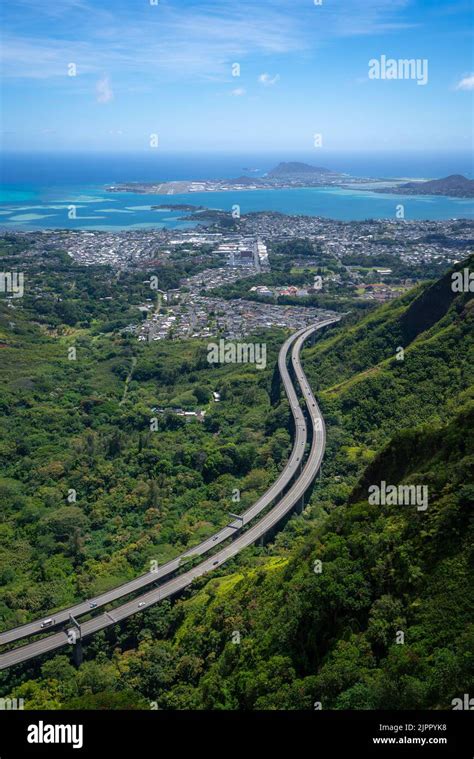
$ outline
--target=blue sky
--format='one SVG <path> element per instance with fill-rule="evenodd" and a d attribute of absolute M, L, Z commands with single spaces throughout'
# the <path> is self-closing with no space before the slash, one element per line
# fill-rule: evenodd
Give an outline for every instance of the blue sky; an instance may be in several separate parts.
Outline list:
<path fill-rule="evenodd" d="M 322 0 L 322 6 L 311 0 L 161 0 L 154 6 L 152 0 L 2 0 L 3 33 L 2 144 L 5 150 L 38 151 L 149 151 L 150 134 L 159 134 L 159 151 L 266 151 L 306 152 L 312 150 L 314 134 L 322 134 L 323 149 L 357 151 L 468 149 L 472 142 L 472 98 L 474 87 L 474 66 L 472 60 L 472 20 L 469 2 L 434 0 Z M 414 80 L 373 80 L 368 77 L 369 60 L 379 57 L 428 59 L 428 83 L 422 87 Z M 240 77 L 232 76 L 232 65 L 240 65 Z M 68 64 L 75 64 L 76 76 L 68 76 Z"/>

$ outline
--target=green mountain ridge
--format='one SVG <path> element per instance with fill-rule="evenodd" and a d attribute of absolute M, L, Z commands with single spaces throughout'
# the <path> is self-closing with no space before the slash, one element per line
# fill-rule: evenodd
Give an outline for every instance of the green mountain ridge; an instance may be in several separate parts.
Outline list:
<path fill-rule="evenodd" d="M 64 654 L 7 676 L 12 695 L 27 697 L 30 708 L 124 708 L 146 708 L 151 701 L 161 709 L 450 709 L 452 700 L 472 691 L 474 666 L 472 536 L 473 472 L 473 326 L 472 293 L 452 293 L 450 273 L 437 282 L 422 286 L 357 322 L 331 331 L 303 352 L 303 366 L 321 402 L 327 425 L 328 443 L 322 477 L 302 515 L 295 516 L 269 547 L 251 548 L 210 577 L 200 579 L 182 600 L 158 605 L 114 631 L 98 634 L 86 646 L 86 661 L 75 671 Z M 429 488 L 428 508 L 422 512 L 414 505 L 370 505 L 367 488 L 383 481 L 395 485 L 417 484 Z M 400 344 L 405 350 L 403 361 L 395 357 Z"/>
<path fill-rule="evenodd" d="M 468 178 L 459 174 L 454 174 L 442 178 L 424 181 L 419 181 L 404 183 L 392 188 L 377 188 L 375 192 L 390 192 L 394 194 L 419 195 L 442 195 L 465 198 L 474 197 L 474 180 Z"/>
<path fill-rule="evenodd" d="M 301 162 L 280 162 L 277 166 L 270 170 L 266 175 L 270 177 L 287 176 L 291 176 L 329 174 L 336 173 L 327 168 L 315 166 Z"/>

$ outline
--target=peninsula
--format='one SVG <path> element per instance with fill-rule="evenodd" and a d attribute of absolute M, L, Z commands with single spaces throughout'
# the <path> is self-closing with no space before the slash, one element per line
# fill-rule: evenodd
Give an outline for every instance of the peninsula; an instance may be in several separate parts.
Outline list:
<path fill-rule="evenodd" d="M 393 187 L 385 187 L 372 190 L 379 193 L 386 193 L 404 195 L 438 195 L 463 198 L 474 198 L 474 181 L 467 178 L 462 175 L 456 174 L 443 178 L 426 181 L 414 181 L 397 185 Z"/>
<path fill-rule="evenodd" d="M 234 178 L 225 178 L 209 180 L 188 180 L 161 182 L 132 182 L 120 183 L 106 188 L 108 192 L 130 192 L 142 194 L 169 195 L 197 192 L 235 191 L 269 189 L 287 189 L 297 187 L 312 187 L 334 185 L 340 185 L 343 180 L 348 181 L 346 176 L 326 168 L 313 166 L 303 163 L 291 162 L 281 163 L 273 169 L 261 177 L 251 177 L 244 175 Z"/>
<path fill-rule="evenodd" d="M 408 195 L 439 195 L 463 198 L 474 198 L 474 181 L 460 175 L 453 175 L 443 178 L 426 181 L 420 180 L 407 182 L 395 179 L 380 180 L 349 176 L 324 167 L 316 166 L 300 162 L 282 162 L 260 177 L 243 175 L 236 178 L 230 178 L 157 182 L 125 182 L 106 187 L 107 191 L 113 193 L 131 192 L 137 194 L 168 195 L 210 192 L 224 192 L 289 189 L 299 188 L 336 187 L 387 194 Z M 192 210 L 184 207 L 180 210 Z"/>

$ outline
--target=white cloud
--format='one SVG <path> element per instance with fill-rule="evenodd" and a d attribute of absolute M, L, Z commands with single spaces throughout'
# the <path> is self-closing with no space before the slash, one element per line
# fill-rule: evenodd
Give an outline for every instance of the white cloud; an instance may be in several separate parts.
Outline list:
<path fill-rule="evenodd" d="M 474 89 L 474 74 L 470 74 L 470 75 L 463 77 L 458 83 L 455 88 L 457 90 L 465 90 L 469 91 Z"/>
<path fill-rule="evenodd" d="M 171 80 L 191 77 L 195 80 L 222 81 L 228 77 L 231 62 L 251 56 L 266 55 L 304 54 L 320 45 L 323 40 L 336 37 L 394 31 L 410 27 L 399 18 L 410 0 L 335 0 L 318 8 L 306 0 L 242 0 L 231 4 L 226 0 L 208 0 L 204 3 L 192 3 L 185 13 L 179 4 L 163 4 L 153 9 L 143 0 L 138 11 L 134 4 L 114 2 L 114 11 L 105 10 L 106 3 L 94 3 L 88 0 L 16 0 L 11 5 L 3 39 L 4 53 L 3 76 L 11 78 L 46 79 L 64 77 L 67 62 L 77 62 L 79 74 L 97 74 L 107 69 L 113 75 L 120 71 L 120 79 L 124 85 L 123 75 L 130 74 L 140 78 L 166 75 Z M 50 36 L 43 29 L 45 15 L 54 21 L 54 36 Z M 278 80 L 269 74 L 262 74 L 261 84 L 270 86 Z M 36 22 L 38 30 L 34 35 L 31 30 Z"/>
<path fill-rule="evenodd" d="M 265 86 L 271 86 L 275 84 L 279 81 L 280 77 L 277 73 L 273 78 L 270 74 L 266 73 L 262 73 L 258 78 L 258 81 Z"/>
<path fill-rule="evenodd" d="M 110 83 L 109 79 L 106 75 L 97 82 L 96 87 L 96 96 L 97 102 L 102 103 L 106 103 L 110 102 L 113 98 L 113 92 Z"/>
<path fill-rule="evenodd" d="M 39 34 L 31 35 L 31 26 L 36 12 L 20 15 L 5 33 L 3 43 L 3 76 L 15 78 L 42 79 L 63 76 L 67 62 L 76 61 L 81 74 L 102 71 L 132 73 L 140 76 L 166 73 L 171 79 L 188 78 L 223 81 L 227 78 L 231 61 L 260 53 L 282 54 L 307 48 L 297 16 L 292 17 L 275 8 L 263 8 L 244 2 L 230 9 L 227 3 L 211 2 L 206 5 L 194 7 L 185 13 L 171 6 L 160 8 L 159 14 L 143 5 L 142 15 L 123 7 L 110 17 L 90 6 L 77 20 L 78 35 L 72 33 L 68 14 L 56 21 L 54 38 Z M 68 7 L 78 7 L 84 0 L 68 0 Z M 38 0 L 20 0 L 28 5 Z"/>
<path fill-rule="evenodd" d="M 240 87 L 233 90 L 232 90 L 231 94 L 236 97 L 243 96 L 246 94 L 246 90 L 242 87 Z"/>

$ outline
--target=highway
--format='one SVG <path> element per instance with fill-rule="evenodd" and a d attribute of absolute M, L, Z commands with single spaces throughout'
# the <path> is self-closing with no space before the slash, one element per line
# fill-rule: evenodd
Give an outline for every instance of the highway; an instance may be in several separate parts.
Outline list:
<path fill-rule="evenodd" d="M 113 624 L 163 599 L 179 592 L 197 578 L 219 566 L 256 541 L 272 528 L 300 501 L 319 469 L 325 446 L 325 426 L 321 413 L 302 369 L 299 356 L 303 342 L 317 330 L 338 320 L 331 319 L 308 328 L 300 330 L 285 341 L 279 353 L 279 369 L 295 423 L 295 440 L 290 459 L 278 478 L 262 497 L 243 514 L 243 524 L 247 525 L 259 513 L 269 505 L 293 478 L 303 462 L 307 439 L 306 421 L 286 365 L 288 350 L 293 345 L 291 356 L 294 372 L 304 398 L 313 430 L 311 450 L 301 473 L 288 491 L 266 515 L 251 527 L 237 535 L 231 543 L 201 562 L 197 566 L 138 597 L 81 624 L 81 636 L 85 637 Z M 94 599 L 98 606 L 116 599 L 156 581 L 179 567 L 183 558 L 204 553 L 236 533 L 236 529 L 242 526 L 239 518 L 217 533 L 165 565 L 156 572 L 151 572 Z M 68 644 L 67 631 L 62 631 L 0 655 L 0 670 Z M 2 634 L 0 642 L 5 643 L 40 632 L 41 619 Z M 53 615 L 56 622 L 67 622 L 71 613 L 74 617 L 92 611 L 92 601 L 87 601 Z"/>
<path fill-rule="evenodd" d="M 136 592 L 179 569 L 184 559 L 194 556 L 203 555 L 234 535 L 236 531 L 251 520 L 270 505 L 280 494 L 296 474 L 299 464 L 299 460 L 306 447 L 307 435 L 305 420 L 300 408 L 295 419 L 295 438 L 293 447 L 287 463 L 276 480 L 264 494 L 241 515 L 241 519 L 234 520 L 217 532 L 156 569 L 137 577 L 130 581 L 97 596 L 78 603 L 68 608 L 60 610 L 28 623 L 11 629 L 0 634 L 0 646 L 43 632 L 41 625 L 45 618 L 52 618 L 56 621 L 51 627 L 67 622 L 71 615 L 77 618 L 132 593 Z M 286 392 L 291 383 L 286 367 L 287 354 L 292 343 L 305 330 L 299 330 L 287 339 L 280 350 L 278 360 L 279 370 Z"/>

